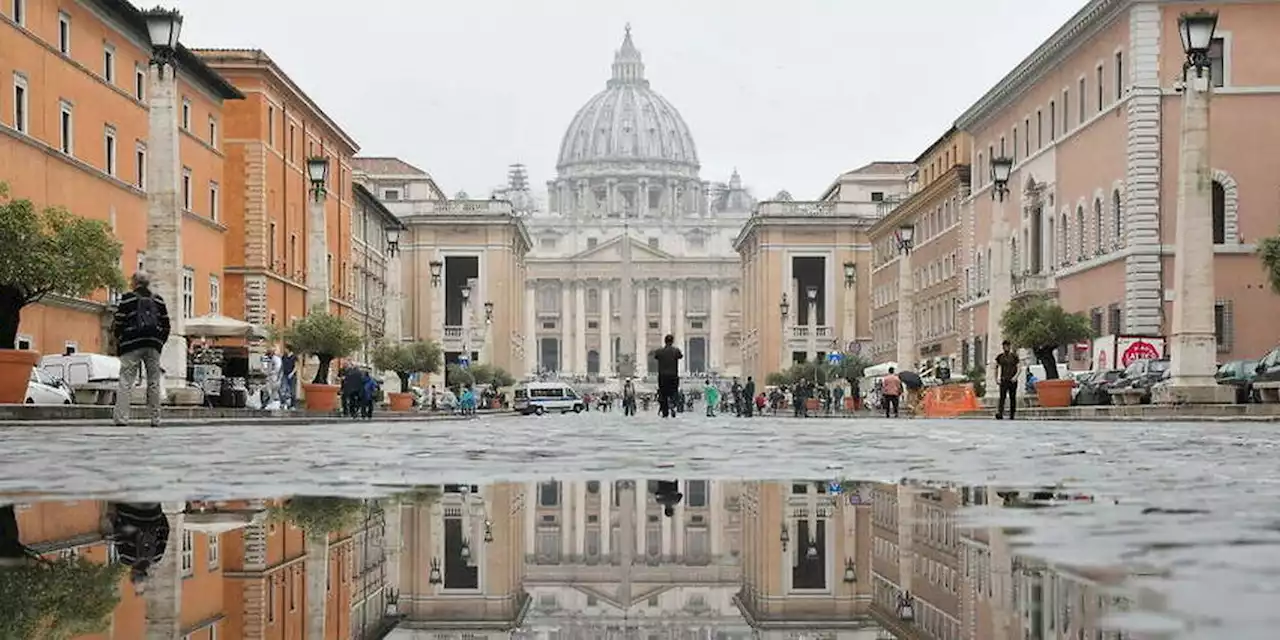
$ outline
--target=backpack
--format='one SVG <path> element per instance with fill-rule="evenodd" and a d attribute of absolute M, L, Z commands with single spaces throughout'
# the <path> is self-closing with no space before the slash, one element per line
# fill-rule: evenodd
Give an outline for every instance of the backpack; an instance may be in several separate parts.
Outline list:
<path fill-rule="evenodd" d="M 155 335 L 159 333 L 161 313 L 160 307 L 155 298 L 149 295 L 138 295 L 137 300 L 137 306 L 132 328 L 135 332 L 145 335 Z"/>

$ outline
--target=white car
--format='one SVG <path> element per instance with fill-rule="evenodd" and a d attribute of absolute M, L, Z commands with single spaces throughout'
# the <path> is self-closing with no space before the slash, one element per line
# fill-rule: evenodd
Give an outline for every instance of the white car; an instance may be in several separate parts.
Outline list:
<path fill-rule="evenodd" d="M 69 405 L 73 403 L 71 393 L 61 381 L 51 376 L 38 368 L 33 368 L 30 377 L 25 400 L 25 404 L 56 405 Z"/>

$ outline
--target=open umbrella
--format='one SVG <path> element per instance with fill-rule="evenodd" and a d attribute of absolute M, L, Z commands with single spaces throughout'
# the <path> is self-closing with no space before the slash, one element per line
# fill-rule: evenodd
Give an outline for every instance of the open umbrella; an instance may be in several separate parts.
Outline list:
<path fill-rule="evenodd" d="M 915 372 L 909 371 L 903 371 L 897 374 L 899 378 L 905 387 L 912 390 L 920 389 L 924 386 L 920 375 Z"/>
<path fill-rule="evenodd" d="M 264 331 L 259 327 L 251 323 L 221 315 L 209 314 L 186 319 L 184 325 L 186 334 L 191 337 L 213 338 L 220 337 L 263 337 Z"/>

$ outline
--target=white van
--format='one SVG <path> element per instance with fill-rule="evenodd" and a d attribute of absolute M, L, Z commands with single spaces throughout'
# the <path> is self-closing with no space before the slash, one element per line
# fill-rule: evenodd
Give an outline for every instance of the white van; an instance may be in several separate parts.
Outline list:
<path fill-rule="evenodd" d="M 525 415 L 532 414 L 541 415 L 548 412 L 568 413 L 569 412 L 580 413 L 586 409 L 583 398 L 567 383 L 551 381 L 552 382 L 533 382 L 517 384 L 513 392 L 513 410 Z"/>

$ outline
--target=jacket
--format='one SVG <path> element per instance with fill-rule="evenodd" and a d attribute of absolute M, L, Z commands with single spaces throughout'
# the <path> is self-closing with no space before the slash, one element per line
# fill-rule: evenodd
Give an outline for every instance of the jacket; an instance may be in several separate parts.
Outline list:
<path fill-rule="evenodd" d="M 121 355 L 145 348 L 151 348 L 161 351 L 169 338 L 170 330 L 170 319 L 166 304 L 161 297 L 145 289 L 138 289 L 124 294 L 120 300 L 114 315 L 112 332 L 117 342 L 117 355 Z M 150 297 L 158 307 L 158 325 L 154 331 L 144 331 L 134 325 L 135 323 L 140 297 Z"/>
<path fill-rule="evenodd" d="M 116 533 L 114 543 L 121 563 L 130 566 L 153 564 L 158 563 L 165 553 L 170 531 L 169 523 L 159 504 L 136 504 L 122 503 L 116 505 L 116 513 L 113 523 Z"/>

